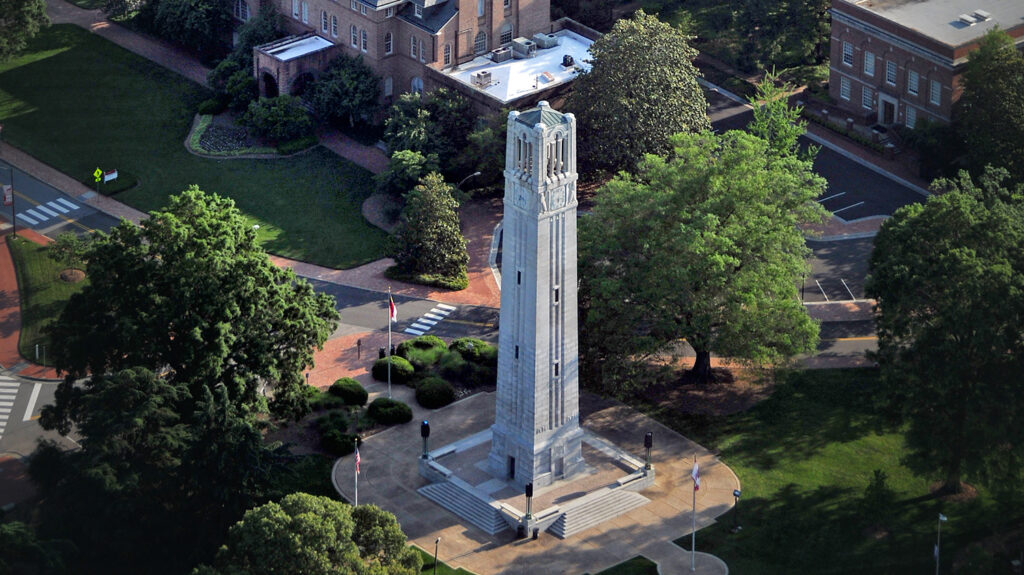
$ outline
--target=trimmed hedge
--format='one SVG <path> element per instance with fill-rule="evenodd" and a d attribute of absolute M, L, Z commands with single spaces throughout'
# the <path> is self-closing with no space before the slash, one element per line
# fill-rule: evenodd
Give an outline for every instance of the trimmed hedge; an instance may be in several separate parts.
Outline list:
<path fill-rule="evenodd" d="M 434 376 L 427 378 L 420 383 L 416 390 L 416 400 L 422 406 L 429 409 L 436 409 L 447 405 L 453 402 L 456 398 L 455 390 L 451 384 L 442 378 Z"/>
<path fill-rule="evenodd" d="M 406 423 L 412 420 L 412 411 L 410 407 L 402 402 L 392 399 L 381 397 L 371 402 L 367 410 L 368 415 L 377 422 L 384 425 L 390 425 Z"/>
<path fill-rule="evenodd" d="M 336 456 L 343 456 L 353 452 L 358 440 L 358 436 L 347 433 L 350 422 L 346 414 L 340 411 L 335 411 L 316 419 L 313 426 L 320 432 L 321 447 L 326 451 Z"/>
<path fill-rule="evenodd" d="M 329 394 L 334 397 L 339 398 L 343 401 L 345 405 L 358 406 L 366 405 L 368 398 L 368 393 L 359 382 L 351 378 L 341 378 L 334 382 L 328 390 Z"/>
<path fill-rule="evenodd" d="M 391 380 L 393 384 L 404 385 L 411 381 L 414 371 L 412 364 L 408 360 L 396 355 L 391 357 Z M 377 360 L 374 364 L 371 371 L 372 375 L 375 380 L 384 382 L 388 381 L 388 358 L 386 357 Z"/>
<path fill-rule="evenodd" d="M 479 339 L 466 337 L 454 340 L 448 347 L 449 350 L 459 352 L 462 357 L 466 360 L 480 365 L 497 368 L 497 348 L 490 344 Z"/>
<path fill-rule="evenodd" d="M 407 359 L 408 359 L 408 352 L 412 349 L 416 349 L 427 350 L 439 348 L 447 348 L 447 345 L 439 337 L 431 335 L 424 335 L 401 342 L 396 349 L 396 354 Z"/>
<path fill-rule="evenodd" d="M 197 111 L 199 115 L 216 115 L 221 113 L 227 109 L 227 102 L 225 97 L 214 97 L 203 101 L 199 105 Z"/>
<path fill-rule="evenodd" d="M 446 344 L 438 337 L 430 335 L 424 335 L 401 343 L 396 350 L 397 355 L 408 360 L 413 366 L 416 371 L 422 371 L 436 363 L 447 348 Z"/>
<path fill-rule="evenodd" d="M 439 371 L 445 377 L 451 380 L 457 380 L 470 387 L 474 387 L 494 384 L 496 380 L 496 367 L 476 363 L 466 360 L 461 353 L 455 350 L 449 350 L 442 357 L 439 363 Z"/>

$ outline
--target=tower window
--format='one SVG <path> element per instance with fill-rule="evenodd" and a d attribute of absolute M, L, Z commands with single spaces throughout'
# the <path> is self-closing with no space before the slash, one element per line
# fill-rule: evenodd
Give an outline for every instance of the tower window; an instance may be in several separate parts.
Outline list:
<path fill-rule="evenodd" d="M 515 359 L 518 359 L 519 357 L 519 347 L 517 344 L 514 349 L 514 355 Z"/>
<path fill-rule="evenodd" d="M 557 303 L 559 302 L 559 295 L 560 291 L 559 288 L 555 288 L 554 293 L 554 302 Z"/>
<path fill-rule="evenodd" d="M 559 362 L 556 361 L 554 364 L 554 374 L 556 377 L 559 376 Z"/>
<path fill-rule="evenodd" d="M 521 284 L 521 271 L 517 271 L 517 285 Z"/>

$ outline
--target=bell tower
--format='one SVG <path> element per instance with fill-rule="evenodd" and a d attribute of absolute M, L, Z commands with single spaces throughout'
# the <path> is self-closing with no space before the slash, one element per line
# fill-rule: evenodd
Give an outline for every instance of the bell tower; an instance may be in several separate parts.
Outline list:
<path fill-rule="evenodd" d="M 531 482 L 538 488 L 574 474 L 583 467 L 579 420 L 577 302 L 576 121 L 573 115 L 556 112 L 543 100 L 533 110 L 509 113 L 506 150 L 501 296 L 496 413 L 488 464 L 491 473 L 523 485 Z"/>

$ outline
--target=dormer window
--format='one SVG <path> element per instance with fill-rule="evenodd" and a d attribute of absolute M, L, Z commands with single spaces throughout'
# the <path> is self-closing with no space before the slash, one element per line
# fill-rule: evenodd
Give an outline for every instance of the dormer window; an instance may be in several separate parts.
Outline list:
<path fill-rule="evenodd" d="M 423 9 L 420 5 L 415 5 L 415 16 L 418 18 L 422 19 L 423 15 Z"/>

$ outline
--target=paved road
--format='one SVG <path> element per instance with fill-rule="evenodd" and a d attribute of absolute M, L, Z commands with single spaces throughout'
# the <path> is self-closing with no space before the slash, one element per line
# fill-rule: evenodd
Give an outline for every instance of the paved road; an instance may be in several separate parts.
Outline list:
<path fill-rule="evenodd" d="M 18 228 L 30 228 L 49 237 L 55 237 L 61 233 L 68 231 L 81 234 L 95 230 L 108 231 L 118 223 L 117 219 L 94 208 L 28 175 L 0 159 L 0 184 L 11 184 L 13 177 L 14 187 L 14 215 Z M 11 206 L 0 206 L 0 217 L 10 223 L 12 215 Z"/>
<path fill-rule="evenodd" d="M 52 431 L 46 432 L 38 425 L 38 418 L 43 406 L 53 403 L 57 384 L 37 382 L 7 375 L 0 375 L 0 454 L 10 454 L 20 456 L 25 456 L 33 452 L 39 439 L 51 439 L 69 447 L 73 446 L 73 442 Z"/>

